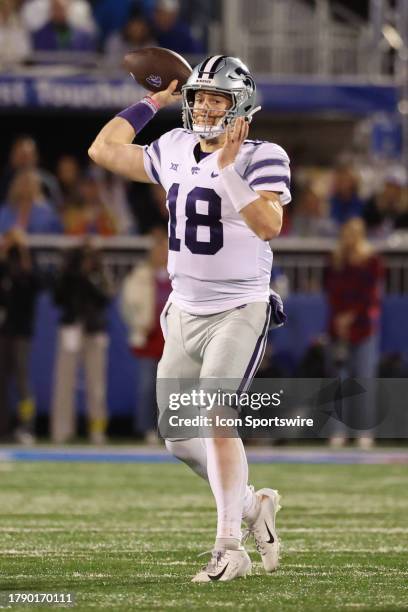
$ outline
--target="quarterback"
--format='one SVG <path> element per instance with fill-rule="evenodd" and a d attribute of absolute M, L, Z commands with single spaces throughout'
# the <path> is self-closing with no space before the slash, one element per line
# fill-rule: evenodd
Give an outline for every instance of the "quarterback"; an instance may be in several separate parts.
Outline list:
<path fill-rule="evenodd" d="M 255 82 L 246 66 L 237 58 L 218 55 L 207 58 L 195 68 L 179 95 L 175 93 L 178 81 L 173 81 L 167 89 L 150 95 L 123 111 L 104 126 L 89 149 L 89 155 L 98 164 L 131 180 L 162 185 L 167 194 L 169 241 L 168 269 L 173 290 L 162 316 L 165 346 L 158 370 L 158 379 L 193 379 L 202 381 L 216 379 L 240 381 L 238 392 L 247 389 L 263 357 L 269 327 L 276 312 L 270 298 L 270 280 L 272 257 L 269 241 L 280 234 L 284 206 L 291 201 L 289 158 L 280 145 L 247 139 L 250 122 L 257 111 Z M 168 450 L 208 481 L 217 507 L 217 532 L 212 554 L 207 564 L 193 578 L 194 582 L 228 581 L 251 572 L 251 561 L 243 545 L 241 529 L 242 520 L 253 537 L 266 572 L 273 572 L 279 563 L 279 542 L 274 523 L 280 500 L 277 491 L 267 488 L 256 491 L 248 483 L 248 463 L 240 437 L 215 436 L 165 439 Z M 184 127 L 167 132 L 147 147 L 132 144 L 136 134 L 162 108 L 182 97 Z M 163 408 L 163 399 L 158 397 L 159 410 Z"/>

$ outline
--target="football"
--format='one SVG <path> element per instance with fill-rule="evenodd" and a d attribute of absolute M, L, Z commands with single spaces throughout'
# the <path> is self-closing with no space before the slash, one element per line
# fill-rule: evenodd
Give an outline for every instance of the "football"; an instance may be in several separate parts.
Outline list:
<path fill-rule="evenodd" d="M 124 56 L 123 66 L 140 85 L 150 91 L 160 91 L 166 89 L 172 80 L 177 79 L 178 81 L 177 93 L 179 93 L 192 72 L 192 69 L 188 62 L 180 55 L 168 49 L 156 47 L 149 47 L 130 52 Z"/>

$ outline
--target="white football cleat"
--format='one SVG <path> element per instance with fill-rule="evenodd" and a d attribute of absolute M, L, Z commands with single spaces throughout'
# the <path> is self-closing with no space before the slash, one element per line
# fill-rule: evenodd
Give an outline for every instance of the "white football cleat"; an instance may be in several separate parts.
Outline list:
<path fill-rule="evenodd" d="M 247 530 L 243 539 L 243 543 L 251 534 L 254 536 L 256 548 L 261 556 L 264 568 L 266 572 L 271 573 L 275 571 L 279 564 L 280 541 L 277 534 L 275 525 L 276 515 L 280 508 L 280 494 L 275 490 L 267 488 L 259 489 L 255 494 L 259 501 L 259 511 L 256 518 L 252 521 L 247 521 Z"/>
<path fill-rule="evenodd" d="M 206 583 L 220 581 L 230 581 L 239 577 L 244 577 L 251 573 L 252 563 L 245 549 L 241 547 L 239 550 L 214 551 L 208 564 L 201 569 L 192 580 L 192 582 L 199 583 Z"/>

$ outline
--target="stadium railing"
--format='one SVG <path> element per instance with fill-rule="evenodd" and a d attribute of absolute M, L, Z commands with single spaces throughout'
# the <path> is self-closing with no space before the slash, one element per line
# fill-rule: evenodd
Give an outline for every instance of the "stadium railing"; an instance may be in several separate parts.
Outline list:
<path fill-rule="evenodd" d="M 322 77 L 345 76 L 357 75 L 364 79 L 392 74 L 393 66 L 388 53 L 389 47 L 385 44 L 379 44 L 379 40 L 382 36 L 381 29 L 376 27 L 372 9 L 368 20 L 330 0 L 320 0 L 316 3 L 306 2 L 302 0 L 275 0 L 269 3 L 262 0 L 253 0 L 249 3 L 245 0 L 223 0 L 223 19 L 220 29 L 228 52 L 246 58 L 254 71 L 258 73 L 268 72 L 277 75 L 318 75 Z M 240 31 L 240 37 L 235 34 Z"/>
<path fill-rule="evenodd" d="M 322 291 L 324 270 L 329 256 L 336 244 L 335 240 L 319 238 L 281 237 L 273 240 L 271 246 L 274 253 L 274 266 L 288 278 L 290 291 L 300 293 L 314 293 Z M 138 261 L 145 256 L 151 243 L 149 237 L 141 236 L 119 236 L 110 238 L 88 237 L 102 251 L 103 263 L 118 287 L 123 278 Z M 394 234 L 387 239 L 374 241 L 373 245 L 377 252 L 383 255 L 386 265 L 386 275 L 385 290 L 387 294 L 402 295 L 408 293 L 408 233 Z M 33 235 L 28 240 L 40 267 L 48 267 L 58 265 L 65 250 L 83 244 L 86 239 L 67 236 Z"/>

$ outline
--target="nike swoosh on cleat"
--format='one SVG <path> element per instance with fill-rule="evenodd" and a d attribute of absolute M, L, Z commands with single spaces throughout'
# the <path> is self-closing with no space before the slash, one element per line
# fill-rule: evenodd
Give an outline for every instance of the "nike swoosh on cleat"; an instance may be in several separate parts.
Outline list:
<path fill-rule="evenodd" d="M 229 564 L 228 562 L 227 564 L 220 573 L 214 576 L 213 576 L 209 574 L 208 575 L 210 579 L 210 580 L 215 581 L 220 580 L 220 579 L 224 574 Z"/>
<path fill-rule="evenodd" d="M 211 176 L 213 178 L 215 178 L 219 176 L 219 174 L 217 174 L 212 171 Z"/>
<path fill-rule="evenodd" d="M 267 530 L 269 536 L 269 540 L 265 541 L 268 543 L 272 543 L 271 544 L 275 542 L 274 536 L 272 534 L 266 522 L 267 521 L 263 521 L 265 522 L 265 526 Z"/>

